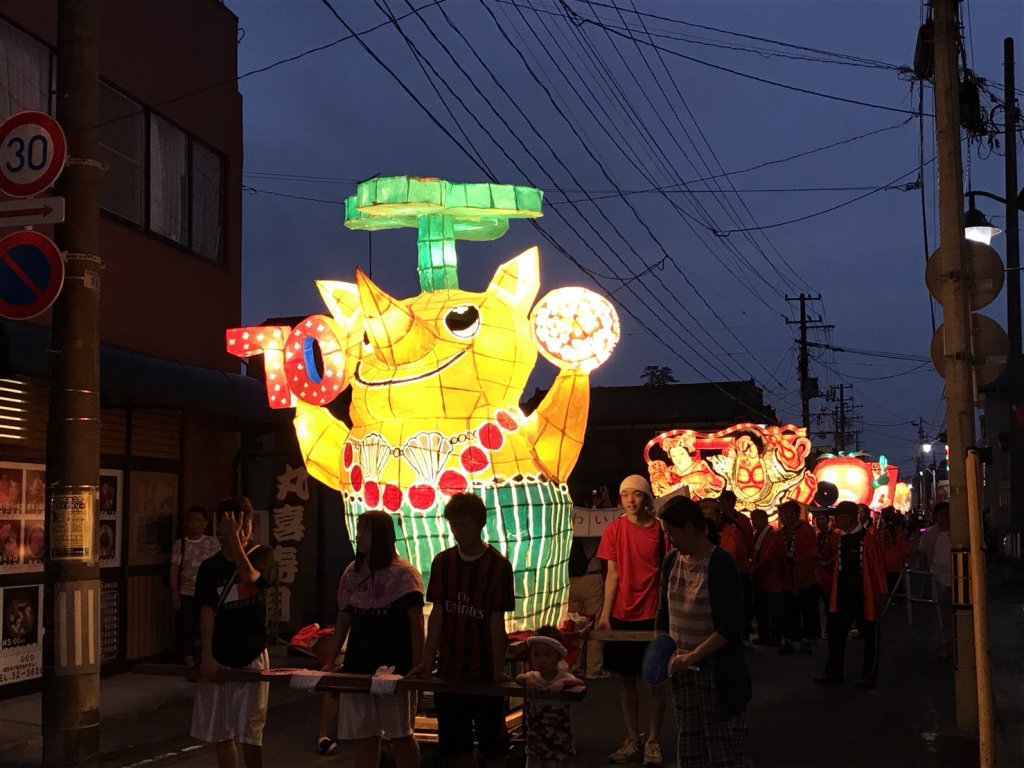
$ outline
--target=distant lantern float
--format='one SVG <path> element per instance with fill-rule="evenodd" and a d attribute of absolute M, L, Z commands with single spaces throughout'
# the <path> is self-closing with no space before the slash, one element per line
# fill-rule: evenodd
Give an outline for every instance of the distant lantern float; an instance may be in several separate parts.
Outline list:
<path fill-rule="evenodd" d="M 814 474 L 819 482 L 826 481 L 835 484 L 839 492 L 839 501 L 851 501 L 858 504 L 863 504 L 877 510 L 894 504 L 898 479 L 898 468 L 889 464 L 887 458 L 881 454 L 877 461 L 869 461 L 868 454 L 839 452 L 835 454 L 822 454 L 814 469 Z"/>
<path fill-rule="evenodd" d="M 313 315 L 298 326 L 230 329 L 227 333 L 228 350 L 241 357 L 265 353 L 269 402 L 274 408 L 295 407 L 295 431 L 310 474 L 343 494 L 350 537 L 357 517 L 367 509 L 382 509 L 394 515 L 399 552 L 428 577 L 433 556 L 453 543 L 442 513 L 448 498 L 465 490 L 481 497 L 489 511 L 484 536 L 511 560 L 515 576 L 516 610 L 511 626 L 518 628 L 558 623 L 567 597 L 568 580 L 565 568 L 572 536 L 571 500 L 565 482 L 582 448 L 589 402 L 589 373 L 607 359 L 620 336 L 616 309 L 604 298 L 583 288 L 557 288 L 532 307 L 540 287 L 538 249 L 532 248 L 498 267 L 486 291 L 475 293 L 458 289 L 455 240 L 493 240 L 507 231 L 509 219 L 540 217 L 541 192 L 533 188 L 492 184 L 455 184 L 439 179 L 388 176 L 361 183 L 346 203 L 346 227 L 370 231 L 411 226 L 418 230 L 418 269 L 422 293 L 410 299 L 393 298 L 357 269 L 355 283 L 317 281 L 331 317 Z M 529 417 L 518 404 L 539 352 L 560 369 L 546 397 Z M 350 428 L 324 407 L 351 386 Z"/>
<path fill-rule="evenodd" d="M 789 498 L 807 504 L 813 499 L 818 482 L 806 469 L 805 461 L 812 447 L 803 428 L 792 425 L 763 426 L 750 423 L 742 423 L 717 432 L 707 433 L 682 428 L 663 432 L 648 443 L 644 455 L 655 496 L 664 496 L 685 486 L 694 499 L 719 497 L 724 490 L 730 490 L 737 496 L 736 509 L 747 511 L 760 508 L 773 512 L 777 505 Z"/>

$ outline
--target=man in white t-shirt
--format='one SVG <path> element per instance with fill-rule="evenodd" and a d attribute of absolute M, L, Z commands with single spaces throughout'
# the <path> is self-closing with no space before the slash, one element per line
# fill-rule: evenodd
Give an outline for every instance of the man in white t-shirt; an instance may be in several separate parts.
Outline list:
<path fill-rule="evenodd" d="M 195 663 L 195 652 L 198 630 L 199 604 L 195 596 L 196 574 L 201 563 L 221 549 L 220 543 L 216 537 L 205 534 L 208 519 L 206 510 L 200 506 L 193 506 L 187 512 L 184 523 L 184 535 L 172 544 L 169 582 L 173 607 L 175 611 L 176 649 L 188 666 Z"/>
<path fill-rule="evenodd" d="M 930 571 L 942 625 L 941 630 L 939 657 L 945 659 L 951 656 L 952 631 L 951 548 L 949 533 L 949 502 L 940 502 L 934 507 L 933 514 L 934 524 L 922 534 L 919 544 L 919 548 L 925 568 Z"/>

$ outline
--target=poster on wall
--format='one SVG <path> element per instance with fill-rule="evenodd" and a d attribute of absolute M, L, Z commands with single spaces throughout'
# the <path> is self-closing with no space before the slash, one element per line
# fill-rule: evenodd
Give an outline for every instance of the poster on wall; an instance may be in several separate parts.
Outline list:
<path fill-rule="evenodd" d="M 0 462 L 0 575 L 42 571 L 46 537 L 44 525 L 45 493 L 45 470 L 42 465 L 21 463 Z"/>
<path fill-rule="evenodd" d="M 42 571 L 46 544 L 45 514 L 46 474 L 44 465 L 27 463 L 0 462 L 0 575 Z M 99 560 L 102 567 L 121 566 L 123 503 L 123 471 L 102 469 L 100 474 L 99 525 Z"/>
<path fill-rule="evenodd" d="M 15 683 L 40 677 L 42 656 L 41 637 L 42 603 L 42 584 L 0 588 L 0 605 L 2 609 L 0 620 L 0 685 Z"/>
<path fill-rule="evenodd" d="M 122 510 L 123 472 L 116 470 L 101 470 L 99 496 L 99 562 L 101 567 L 116 567 L 121 565 L 122 539 Z"/>
<path fill-rule="evenodd" d="M 173 539 L 174 521 L 178 507 L 178 476 L 173 473 L 149 472 L 132 472 L 130 479 L 132 489 L 130 507 L 130 512 L 133 522 L 127 559 L 130 566 L 165 563 L 168 559 Z"/>

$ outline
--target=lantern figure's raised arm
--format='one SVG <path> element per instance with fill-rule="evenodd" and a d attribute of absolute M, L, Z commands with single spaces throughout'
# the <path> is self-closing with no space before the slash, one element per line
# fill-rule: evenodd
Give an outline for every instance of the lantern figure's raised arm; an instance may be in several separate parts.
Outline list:
<path fill-rule="evenodd" d="M 331 364 L 343 358 L 344 370 L 333 371 L 326 389 L 341 381 L 352 387 L 351 428 L 328 412 L 321 395 L 328 377 L 313 370 L 289 379 L 293 399 L 278 395 L 271 404 L 295 403 L 295 430 L 310 474 L 343 493 L 349 532 L 364 509 L 384 509 L 395 517 L 399 551 L 427 575 L 434 555 L 452 544 L 442 512 L 448 497 L 465 490 L 481 496 L 489 510 L 484 536 L 513 562 L 517 606 L 513 625 L 534 627 L 559 620 L 567 595 L 567 562 L 572 530 L 571 502 L 565 482 L 581 450 L 589 402 L 589 372 L 607 359 L 619 335 L 619 321 L 611 303 L 587 289 L 560 289 L 533 306 L 540 289 L 539 254 L 534 247 L 498 267 L 486 291 L 474 293 L 456 289 L 455 239 L 490 239 L 506 231 L 509 218 L 539 215 L 540 191 L 492 184 L 468 185 L 403 177 L 365 181 L 347 204 L 347 225 L 359 229 L 416 226 L 419 236 L 419 271 L 424 292 L 410 299 L 393 298 L 357 269 L 355 283 L 324 281 L 317 283 L 330 314 L 330 324 L 315 322 L 332 333 Z M 560 369 L 546 397 L 528 418 L 518 405 L 539 351 Z M 278 346 L 289 330 L 232 329 L 229 347 L 242 357 L 242 331 L 258 330 Z"/>

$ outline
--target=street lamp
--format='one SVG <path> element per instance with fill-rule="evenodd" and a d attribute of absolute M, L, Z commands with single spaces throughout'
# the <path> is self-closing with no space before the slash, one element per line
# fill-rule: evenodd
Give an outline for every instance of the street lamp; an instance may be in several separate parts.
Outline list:
<path fill-rule="evenodd" d="M 985 216 L 975 205 L 974 198 L 976 193 L 968 192 L 967 195 L 970 200 L 970 205 L 964 216 L 965 235 L 966 239 L 989 245 L 993 237 L 1000 234 L 1002 230 L 992 225 Z"/>
<path fill-rule="evenodd" d="M 1017 192 L 1016 157 L 1016 145 L 1006 151 L 1006 188 L 1005 197 L 979 190 L 970 190 L 964 194 L 970 200 L 970 207 L 965 216 L 965 238 L 988 243 L 1000 231 L 990 225 L 974 203 L 975 196 L 986 197 L 1006 205 L 1006 274 L 1007 332 L 1009 344 L 1005 377 L 1008 402 L 1009 455 L 1007 465 L 1010 488 L 1008 527 L 1012 533 L 1024 532 L 1024 432 L 1016 422 L 1015 407 L 1020 404 L 1021 391 L 1024 386 L 1024 359 L 1022 355 L 1020 264 L 1018 215 L 1024 210 L 1024 187 Z M 1008 109 L 1006 117 L 1007 140 L 1016 142 L 1016 109 Z M 1012 40 L 1007 39 L 1007 60 L 1012 63 Z M 986 239 L 986 224 L 990 233 Z"/>

